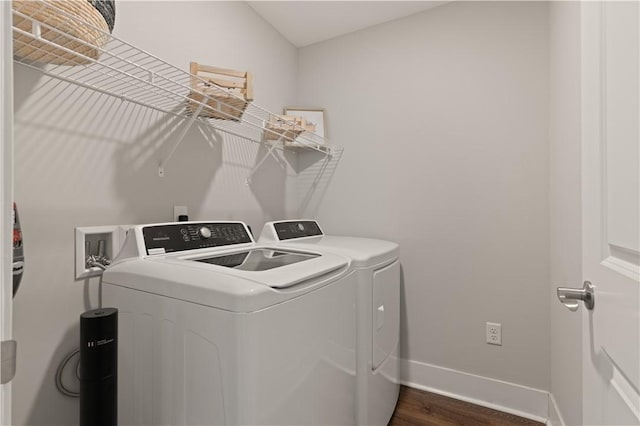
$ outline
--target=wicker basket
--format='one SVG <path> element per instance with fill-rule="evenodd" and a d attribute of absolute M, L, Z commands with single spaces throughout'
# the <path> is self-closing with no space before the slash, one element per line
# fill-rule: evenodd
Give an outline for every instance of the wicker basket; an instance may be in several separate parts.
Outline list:
<path fill-rule="evenodd" d="M 61 65 L 81 65 L 90 63 L 99 57 L 100 49 L 109 39 L 109 28 L 102 14 L 87 1 L 81 0 L 44 0 L 40 1 L 24 0 L 13 0 L 14 18 L 13 26 L 28 33 L 27 35 L 14 31 L 14 55 L 23 60 L 36 63 L 45 63 Z M 38 40 L 32 33 L 32 22 L 40 22 L 40 37 L 55 44 L 54 45 Z M 28 19 L 19 14 L 27 15 Z"/>
<path fill-rule="evenodd" d="M 288 115 L 273 115 L 266 125 L 265 140 L 278 140 L 282 138 L 289 141 L 293 141 L 298 136 L 304 132 L 309 132 L 313 133 L 315 130 L 315 124 L 307 122 L 305 118 Z"/>
<path fill-rule="evenodd" d="M 200 109 L 198 116 L 202 117 L 226 120 L 239 121 L 248 105 L 253 100 L 252 89 L 252 76 L 250 72 L 245 72 L 212 67 L 191 62 L 190 66 L 191 80 L 191 90 L 188 96 L 192 101 L 187 102 L 186 109 L 189 114 L 193 114 Z"/>

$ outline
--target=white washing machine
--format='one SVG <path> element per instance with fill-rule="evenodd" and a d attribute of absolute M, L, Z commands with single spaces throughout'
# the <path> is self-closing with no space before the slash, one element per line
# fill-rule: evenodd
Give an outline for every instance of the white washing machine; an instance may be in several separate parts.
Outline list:
<path fill-rule="evenodd" d="M 308 220 L 291 220 L 266 223 L 258 242 L 285 249 L 316 250 L 333 253 L 350 258 L 352 267 L 356 273 L 358 285 L 357 296 L 357 380 L 356 417 L 358 425 L 387 425 L 394 411 L 399 393 L 399 371 L 400 301 L 400 279 L 399 246 L 395 243 L 381 240 L 353 237 L 325 236 L 316 221 Z"/>
<path fill-rule="evenodd" d="M 346 257 L 317 250 L 276 248 L 254 242 L 245 224 L 238 222 L 182 222 L 136 226 L 129 231 L 122 250 L 102 277 L 102 305 L 119 308 L 118 415 L 120 425 L 338 425 L 355 423 L 356 367 L 356 277 Z"/>

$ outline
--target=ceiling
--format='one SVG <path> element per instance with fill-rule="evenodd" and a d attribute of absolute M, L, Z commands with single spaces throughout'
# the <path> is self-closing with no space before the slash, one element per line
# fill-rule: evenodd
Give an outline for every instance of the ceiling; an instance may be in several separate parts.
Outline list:
<path fill-rule="evenodd" d="M 250 6 L 288 40 L 297 47 L 302 47 L 339 36 L 375 25 L 407 16 L 447 3 L 447 1 L 248 1 Z"/>

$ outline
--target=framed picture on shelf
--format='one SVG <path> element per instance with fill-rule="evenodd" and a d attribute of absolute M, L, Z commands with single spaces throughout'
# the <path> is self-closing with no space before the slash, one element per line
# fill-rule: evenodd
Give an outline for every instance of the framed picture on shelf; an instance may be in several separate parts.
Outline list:
<path fill-rule="evenodd" d="M 325 118 L 325 110 L 320 108 L 292 107 L 284 107 L 284 114 L 304 118 L 307 122 L 315 125 L 315 134 L 326 139 L 327 133 Z M 302 134 L 304 138 L 306 132 Z"/>

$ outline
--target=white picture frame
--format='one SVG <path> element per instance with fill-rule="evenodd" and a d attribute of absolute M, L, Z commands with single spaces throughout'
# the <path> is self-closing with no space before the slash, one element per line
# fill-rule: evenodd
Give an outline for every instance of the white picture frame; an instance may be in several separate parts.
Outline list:
<path fill-rule="evenodd" d="M 316 125 L 314 134 L 318 136 L 323 140 L 327 137 L 325 110 L 321 108 L 295 107 L 284 107 L 284 114 L 304 118 L 308 122 Z M 303 132 L 301 136 L 304 137 L 307 132 Z M 314 137 L 314 140 L 319 139 Z"/>

